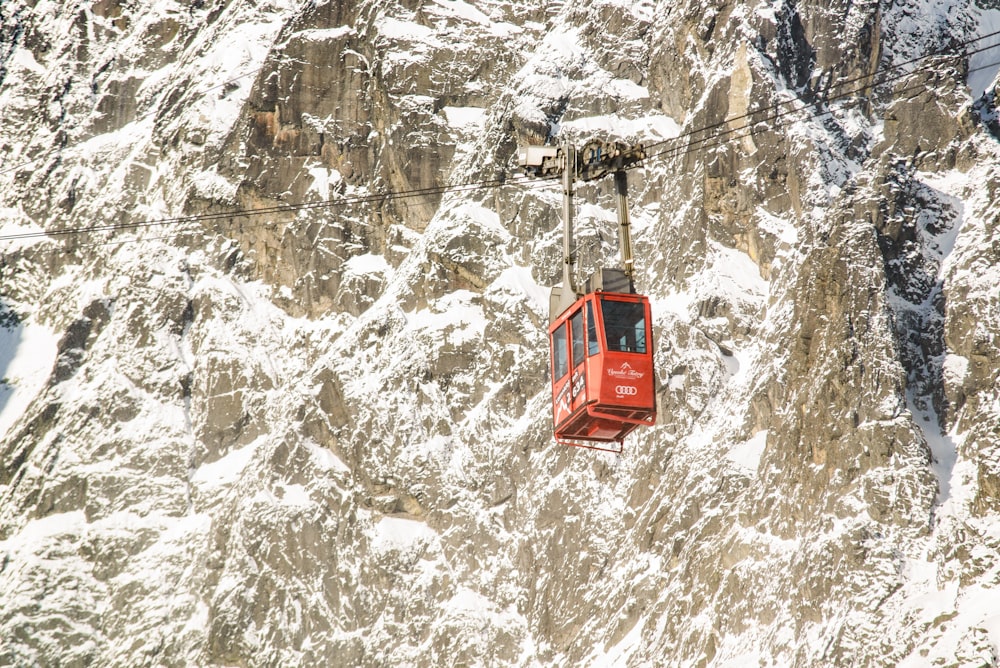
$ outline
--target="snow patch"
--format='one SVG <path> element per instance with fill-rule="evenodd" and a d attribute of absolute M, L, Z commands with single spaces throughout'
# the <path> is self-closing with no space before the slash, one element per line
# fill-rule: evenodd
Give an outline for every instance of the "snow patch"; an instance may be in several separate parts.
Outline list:
<path fill-rule="evenodd" d="M 485 109 L 478 107 L 463 107 L 447 106 L 442 109 L 449 126 L 457 130 L 464 132 L 474 132 L 482 129 L 486 111 Z"/>
<path fill-rule="evenodd" d="M 66 536 L 74 538 L 81 534 L 86 524 L 85 513 L 81 510 L 62 513 L 57 513 L 41 518 L 30 520 L 16 533 L 9 538 L 0 542 L 0 551 L 18 553 L 28 555 L 37 554 L 44 551 L 45 546 L 52 545 L 57 537 Z"/>
<path fill-rule="evenodd" d="M 691 309 L 695 301 L 693 296 L 687 291 L 678 291 L 662 296 L 650 296 L 651 310 L 654 316 L 663 313 L 671 313 L 683 321 L 689 321 L 690 317 Z"/>
<path fill-rule="evenodd" d="M 378 519 L 373 526 L 372 546 L 377 552 L 400 551 L 408 551 L 415 548 L 421 547 L 436 536 L 435 532 L 424 522 L 406 517 L 386 515 Z"/>
<path fill-rule="evenodd" d="M 756 473 L 759 469 L 761 458 L 765 448 L 768 434 L 768 430 L 762 430 L 746 441 L 734 445 L 728 452 L 726 456 L 727 458 L 741 468 Z"/>
<path fill-rule="evenodd" d="M 709 273 L 716 279 L 718 285 L 722 286 L 729 293 L 745 292 L 750 294 L 763 295 L 768 292 L 769 284 L 760 276 L 760 269 L 747 254 L 738 250 L 715 244 L 715 260 Z"/>
<path fill-rule="evenodd" d="M 350 36 L 355 36 L 357 33 L 353 27 L 346 25 L 342 25 L 337 27 L 325 29 L 308 29 L 297 32 L 293 36 L 309 42 L 324 42 L 337 40 Z"/>
<path fill-rule="evenodd" d="M 308 169 L 308 173 L 312 179 L 308 192 L 315 193 L 323 200 L 331 198 L 331 189 L 337 186 L 342 182 L 343 178 L 339 171 L 321 166 L 316 166 Z"/>
<path fill-rule="evenodd" d="M 490 287 L 490 291 L 506 288 L 523 295 L 527 298 L 534 312 L 543 315 L 547 316 L 549 304 L 549 297 L 550 289 L 539 284 L 535 280 L 529 267 L 515 265 L 508 268 L 502 272 Z"/>
<path fill-rule="evenodd" d="M 433 29 L 411 21 L 402 20 L 391 17 L 383 17 L 377 24 L 378 33 L 384 38 L 406 42 L 420 42 L 435 45 L 440 45 Z"/>
<path fill-rule="evenodd" d="M 471 4 L 463 0 L 434 0 L 434 5 L 426 6 L 425 10 L 430 14 L 443 17 L 456 19 L 485 28 L 490 35 L 497 37 L 510 37 L 524 32 L 522 27 L 502 21 L 495 21 Z"/>
<path fill-rule="evenodd" d="M 947 353 L 942 364 L 943 379 L 946 387 L 952 386 L 960 386 L 964 380 L 968 372 L 969 362 L 968 358 L 951 353 Z"/>
<path fill-rule="evenodd" d="M 193 193 L 195 197 L 216 202 L 229 203 L 235 203 L 238 184 L 230 181 L 213 170 L 204 170 L 195 175 L 193 179 Z"/>
<path fill-rule="evenodd" d="M 793 222 L 786 218 L 777 216 L 761 207 L 756 212 L 757 223 L 760 229 L 772 235 L 785 245 L 792 246 L 798 241 L 798 232 Z"/>
<path fill-rule="evenodd" d="M 350 258 L 343 264 L 344 273 L 358 276 L 375 275 L 381 275 L 388 271 L 391 267 L 384 257 L 381 255 L 370 253 L 354 256 Z"/>
<path fill-rule="evenodd" d="M 33 323 L 15 325 L 8 328 L 0 327 L 0 436 L 5 436 L 10 428 L 25 411 L 48 380 L 58 352 L 58 337 L 46 327 Z"/>
<path fill-rule="evenodd" d="M 920 409 L 910 396 L 907 404 L 914 417 L 914 422 L 920 429 L 931 451 L 932 457 L 931 467 L 938 480 L 938 492 L 936 503 L 935 515 L 938 520 L 965 516 L 965 511 L 974 496 L 975 463 L 968 460 L 959 461 L 958 454 L 967 434 L 957 432 L 957 427 L 948 433 L 944 431 L 933 408 Z"/>
<path fill-rule="evenodd" d="M 307 489 L 304 485 L 296 483 L 288 483 L 284 484 L 280 484 L 276 487 L 281 492 L 279 497 L 283 505 L 304 507 L 312 505 L 312 500 Z"/>
<path fill-rule="evenodd" d="M 453 346 L 457 346 L 469 340 L 481 338 L 485 327 L 485 319 L 482 308 L 473 302 L 479 298 L 475 293 L 465 290 L 458 290 L 439 299 L 430 307 L 407 314 L 407 329 L 420 331 L 432 335 Z"/>
<path fill-rule="evenodd" d="M 38 76 L 42 76 L 46 73 L 46 69 L 36 60 L 31 49 L 25 48 L 15 48 L 10 56 L 8 63 L 8 68 L 12 74 L 17 74 L 16 70 L 20 69 Z"/>
<path fill-rule="evenodd" d="M 627 665 L 629 656 L 642 646 L 642 633 L 643 625 L 638 620 L 625 636 L 619 642 L 607 649 L 602 649 L 599 644 L 595 645 L 591 655 L 584 661 L 585 665 L 595 668 L 610 668 Z"/>
<path fill-rule="evenodd" d="M 232 451 L 214 462 L 203 464 L 197 468 L 191 477 L 191 483 L 211 488 L 230 484 L 236 481 L 250 462 L 257 448 L 257 440 L 245 446 Z"/>
<path fill-rule="evenodd" d="M 661 140 L 676 137 L 680 134 L 680 126 L 670 117 L 663 115 L 656 114 L 635 118 L 627 118 L 614 114 L 601 115 L 579 118 L 562 123 L 561 129 L 575 136 L 607 135 L 624 138 L 630 140 Z"/>
<path fill-rule="evenodd" d="M 324 447 L 319 446 L 309 441 L 305 441 L 305 446 L 309 452 L 312 460 L 318 467 L 324 470 L 335 471 L 345 473 L 349 473 L 350 469 L 345 462 L 329 449 Z"/>

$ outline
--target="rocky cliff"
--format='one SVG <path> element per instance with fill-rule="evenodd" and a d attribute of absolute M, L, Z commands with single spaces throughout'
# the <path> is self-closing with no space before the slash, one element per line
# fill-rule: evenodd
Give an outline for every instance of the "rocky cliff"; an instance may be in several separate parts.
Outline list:
<path fill-rule="evenodd" d="M 61 3 L 9 0 L 0 6 L 0 569 L 0 665 L 671 666 L 992 666 L 1000 655 L 1000 236 L 1000 132 L 996 110 L 1000 9 L 994 0 L 687 2 L 464 0 L 79 0 Z M 594 136 L 647 143 L 651 157 L 630 178 L 640 289 L 654 301 L 659 424 L 631 435 L 621 457 L 567 448 L 552 443 L 547 371 L 547 287 L 560 280 L 560 193 L 555 185 L 512 179 L 517 145 Z M 614 261 L 617 252 L 611 184 L 578 187 L 579 275 Z"/>

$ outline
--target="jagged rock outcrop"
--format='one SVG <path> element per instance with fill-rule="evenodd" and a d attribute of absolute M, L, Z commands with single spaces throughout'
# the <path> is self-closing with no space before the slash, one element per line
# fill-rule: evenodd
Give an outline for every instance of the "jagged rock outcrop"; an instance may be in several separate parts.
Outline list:
<path fill-rule="evenodd" d="M 0 6 L 0 277 L 0 664 L 5 665 L 904 665 L 996 666 L 1000 643 L 991 605 L 1000 573 L 1000 326 L 996 75 L 983 37 L 1000 25 L 1000 8 L 983 0 L 951 2 L 563 3 L 362 0 L 35 3 L 13 0 Z M 630 176 L 639 280 L 654 305 L 659 422 L 631 437 L 621 458 L 567 449 L 550 442 L 546 333 L 547 287 L 560 279 L 559 191 L 538 181 L 450 191 L 511 173 L 517 144 L 596 135 L 648 144 L 651 158 Z M 614 204 L 609 183 L 580 184 L 577 235 L 581 276 L 615 257 Z"/>

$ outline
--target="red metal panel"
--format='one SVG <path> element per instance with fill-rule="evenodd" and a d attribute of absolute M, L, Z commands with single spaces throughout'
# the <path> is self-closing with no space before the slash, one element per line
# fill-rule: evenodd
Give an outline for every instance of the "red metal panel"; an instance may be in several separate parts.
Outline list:
<path fill-rule="evenodd" d="M 610 408 L 624 408 L 644 410 L 655 412 L 654 374 L 651 353 L 641 355 L 637 354 L 606 352 L 601 361 L 599 391 L 596 395 L 600 406 Z"/>
<path fill-rule="evenodd" d="M 564 339 L 572 371 L 553 381 L 553 410 L 554 430 L 557 440 L 574 445 L 583 445 L 569 441 L 619 443 L 639 425 L 655 422 L 655 393 L 651 323 L 648 300 L 640 295 L 612 293 L 592 293 L 581 298 L 551 325 L 549 332 L 553 347 L 553 371 L 555 370 L 556 340 L 551 334 L 562 328 L 566 335 Z M 611 302 L 641 304 L 644 330 L 637 324 L 612 347 L 626 350 L 610 349 L 604 333 L 605 325 L 600 304 L 602 299 Z M 573 346 L 573 331 L 589 330 L 588 339 L 594 329 L 600 333 L 600 350 L 595 354 L 579 354 L 587 346 Z M 586 312 L 595 313 L 598 320 L 596 329 L 585 326 L 568 327 L 567 323 L 576 313 L 582 313 L 585 302 L 593 304 Z M 633 341 L 630 347 L 623 343 L 629 335 Z M 610 310 L 629 308 L 612 304 Z M 639 314 L 635 312 L 633 322 L 638 323 Z M 570 354 L 575 347 L 577 355 Z"/>

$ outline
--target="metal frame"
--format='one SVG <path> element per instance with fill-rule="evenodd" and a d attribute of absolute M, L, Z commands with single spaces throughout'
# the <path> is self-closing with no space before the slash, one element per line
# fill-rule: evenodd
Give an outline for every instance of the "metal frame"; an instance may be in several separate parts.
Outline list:
<path fill-rule="evenodd" d="M 582 441 L 557 437 L 554 437 L 554 440 L 561 445 L 581 448 L 617 454 L 623 453 L 624 439 L 607 442 L 610 443 L 618 443 L 618 449 L 602 447 L 595 445 L 591 443 L 602 443 L 599 441 Z"/>

